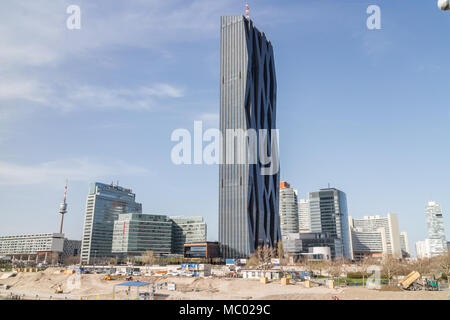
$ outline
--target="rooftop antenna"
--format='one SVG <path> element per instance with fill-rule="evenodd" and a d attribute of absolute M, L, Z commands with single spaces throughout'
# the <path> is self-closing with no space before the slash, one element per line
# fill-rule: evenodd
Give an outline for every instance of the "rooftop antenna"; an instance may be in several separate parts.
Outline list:
<path fill-rule="evenodd" d="M 250 20 L 249 10 L 249 6 L 247 1 L 246 3 L 246 12 L 245 10 L 246 15 L 246 19 L 249 20 Z"/>
<path fill-rule="evenodd" d="M 63 224 L 64 216 L 67 212 L 67 204 L 66 200 L 68 185 L 68 181 L 66 178 L 66 184 L 64 190 L 64 197 L 63 201 L 60 205 L 60 208 L 59 212 L 61 215 L 60 225 L 59 229 L 59 233 L 62 234 L 63 232 Z"/>

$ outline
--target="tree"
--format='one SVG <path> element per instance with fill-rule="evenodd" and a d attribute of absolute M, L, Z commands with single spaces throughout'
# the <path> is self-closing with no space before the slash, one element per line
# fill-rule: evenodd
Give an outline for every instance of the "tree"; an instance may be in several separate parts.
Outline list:
<path fill-rule="evenodd" d="M 278 241 L 277 246 L 277 251 L 278 257 L 280 260 L 280 264 L 282 264 L 282 258 L 283 260 L 285 255 L 282 241 Z"/>
<path fill-rule="evenodd" d="M 400 269 L 400 265 L 398 260 L 391 257 L 387 257 L 383 260 L 382 265 L 383 271 L 388 280 L 389 287 L 391 285 L 391 281 L 393 277 L 399 273 Z"/>
<path fill-rule="evenodd" d="M 118 259 L 116 258 L 111 258 L 109 261 L 109 265 L 117 265 L 118 261 Z"/>
<path fill-rule="evenodd" d="M 142 254 L 141 259 L 142 257 L 142 263 L 146 265 L 153 265 L 155 261 L 155 259 L 153 251 L 149 250 L 146 251 L 146 252 Z"/>
<path fill-rule="evenodd" d="M 259 265 L 259 260 L 255 254 L 254 254 L 250 256 L 250 257 L 247 261 L 246 268 L 257 268 Z"/>
<path fill-rule="evenodd" d="M 442 276 L 442 278 L 446 278 L 450 286 L 450 282 L 449 277 L 450 271 L 450 250 L 445 254 L 434 257 L 430 259 L 430 268 L 434 273 L 443 275 Z"/>

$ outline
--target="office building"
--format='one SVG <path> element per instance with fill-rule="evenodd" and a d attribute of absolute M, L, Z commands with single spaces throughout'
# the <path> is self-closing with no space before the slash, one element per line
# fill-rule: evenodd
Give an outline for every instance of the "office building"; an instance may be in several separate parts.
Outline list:
<path fill-rule="evenodd" d="M 349 216 L 349 221 L 350 229 L 352 234 L 350 246 L 355 259 L 367 256 L 378 257 L 384 255 L 399 259 L 402 258 L 402 254 L 400 236 L 397 214 L 388 213 L 387 217 L 382 217 L 378 215 L 374 216 L 365 216 L 361 219 L 356 219 Z"/>
<path fill-rule="evenodd" d="M 191 243 L 184 244 L 184 257 L 194 259 L 211 259 L 218 258 L 220 253 L 219 246 L 218 242 L 197 242 Z"/>
<path fill-rule="evenodd" d="M 330 249 L 330 253 L 331 259 L 344 258 L 344 253 L 343 249 L 344 247 L 341 239 L 337 238 L 331 234 L 324 232 L 326 233 L 299 233 L 302 246 L 302 253 L 306 254 L 307 253 L 313 253 L 316 247 L 320 247 L 322 248 L 327 247 Z"/>
<path fill-rule="evenodd" d="M 298 208 L 299 228 L 299 232 L 303 233 L 307 233 L 311 232 L 310 210 L 309 205 L 309 200 L 307 199 L 300 199 L 298 203 Z"/>
<path fill-rule="evenodd" d="M 113 239 L 112 246 L 112 253 L 122 258 L 128 256 L 139 256 L 147 251 L 151 251 L 156 255 L 167 255 L 171 253 L 172 241 L 172 221 L 165 215 L 142 214 L 136 213 L 129 213 L 125 214 L 120 214 L 118 218 L 114 223 Z"/>
<path fill-rule="evenodd" d="M 247 258 L 259 246 L 267 245 L 275 248 L 281 239 L 278 209 L 279 209 L 279 181 L 277 137 L 273 133 L 276 128 L 276 80 L 273 49 L 265 34 L 257 29 L 249 17 L 239 16 L 221 16 L 220 116 L 220 128 L 223 138 L 222 148 L 220 154 L 221 162 L 219 166 L 219 241 L 223 258 Z M 261 159 L 255 159 L 257 154 L 252 147 L 238 146 L 234 143 L 235 137 L 228 137 L 228 133 L 242 131 L 248 134 L 255 133 L 252 146 L 264 145 L 264 141 L 269 141 L 267 150 L 272 159 L 270 166 Z M 234 161 L 242 153 L 246 161 Z M 261 137 L 261 130 L 267 134 Z"/>
<path fill-rule="evenodd" d="M 207 236 L 207 227 L 206 223 L 202 217 L 198 216 L 199 217 L 169 217 L 172 222 L 172 253 L 177 254 L 184 254 L 184 245 L 191 243 L 206 242 Z"/>
<path fill-rule="evenodd" d="M 290 256 L 299 256 L 302 251 L 302 242 L 300 238 L 300 234 L 301 233 L 297 232 L 295 233 L 291 233 L 283 235 L 282 239 L 284 254 Z"/>
<path fill-rule="evenodd" d="M 116 256 L 112 254 L 112 248 L 114 224 L 121 214 L 130 213 L 142 213 L 142 204 L 135 202 L 135 194 L 130 190 L 117 185 L 109 185 L 97 182 L 90 185 L 88 196 L 87 196 L 83 230 L 81 253 L 81 264 L 91 264 L 97 259 L 103 260 Z"/>
<path fill-rule="evenodd" d="M 22 260 L 34 262 L 42 262 L 47 263 L 52 255 L 55 254 L 60 258 L 67 256 L 75 256 L 79 254 L 80 245 L 80 241 L 65 239 L 64 234 L 56 233 L 41 233 L 39 234 L 11 235 L 12 236 L 0 236 L 0 256 L 7 256 L 12 257 L 13 260 Z"/>
<path fill-rule="evenodd" d="M 447 252 L 447 244 L 446 237 L 444 229 L 444 224 L 441 206 L 437 203 L 433 201 L 429 201 L 426 207 L 426 214 L 429 244 L 430 246 L 429 250 L 432 257 L 448 253 Z"/>
<path fill-rule="evenodd" d="M 430 239 L 425 239 L 424 241 L 420 241 L 416 242 L 415 246 L 416 252 L 416 257 L 419 259 L 431 258 L 431 248 Z"/>
<path fill-rule="evenodd" d="M 280 182 L 279 207 L 280 227 L 282 236 L 293 233 L 297 233 L 299 230 L 299 226 L 297 195 L 297 190 L 290 187 L 289 183 L 282 181 L 284 182 Z"/>
<path fill-rule="evenodd" d="M 351 228 L 351 240 L 352 259 L 359 261 L 364 259 L 368 257 L 377 258 L 382 258 L 387 255 L 387 243 L 384 228 L 381 228 L 375 231 L 363 231 L 356 229 Z"/>
<path fill-rule="evenodd" d="M 342 252 L 344 257 L 348 259 L 352 259 L 352 253 L 350 248 L 350 244 L 347 207 L 347 202 L 345 193 L 335 188 L 326 188 L 319 191 L 309 193 L 310 225 L 310 229 L 312 233 L 323 233 L 327 234 L 332 238 L 339 239 L 343 247 L 335 250 L 338 252 Z"/>
<path fill-rule="evenodd" d="M 402 257 L 406 258 L 411 256 L 410 252 L 409 243 L 407 232 L 400 232 L 400 244 L 402 253 Z"/>

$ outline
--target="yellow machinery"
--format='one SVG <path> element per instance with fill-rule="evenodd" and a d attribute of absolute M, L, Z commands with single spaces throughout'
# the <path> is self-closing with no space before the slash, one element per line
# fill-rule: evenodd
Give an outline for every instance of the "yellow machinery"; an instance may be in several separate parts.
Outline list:
<path fill-rule="evenodd" d="M 416 271 L 413 271 L 410 273 L 398 282 L 398 285 L 402 287 L 402 288 L 406 290 L 416 281 L 421 277 L 420 273 Z"/>
<path fill-rule="evenodd" d="M 62 294 L 63 292 L 63 290 L 60 284 L 59 283 L 56 287 L 55 292 L 57 294 Z"/>

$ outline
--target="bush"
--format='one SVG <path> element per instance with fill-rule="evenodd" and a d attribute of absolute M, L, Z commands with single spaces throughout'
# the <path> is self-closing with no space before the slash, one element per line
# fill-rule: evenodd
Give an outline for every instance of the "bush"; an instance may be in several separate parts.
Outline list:
<path fill-rule="evenodd" d="M 348 272 L 347 274 L 347 278 L 354 279 L 360 279 L 365 278 L 366 280 L 368 276 L 370 276 L 369 274 L 361 272 Z"/>

